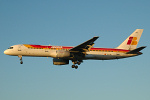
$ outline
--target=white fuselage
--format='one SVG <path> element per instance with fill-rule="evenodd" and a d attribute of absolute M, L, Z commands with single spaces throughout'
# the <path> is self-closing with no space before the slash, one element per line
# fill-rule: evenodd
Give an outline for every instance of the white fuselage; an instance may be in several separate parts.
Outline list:
<path fill-rule="evenodd" d="M 55 49 L 46 48 L 42 49 L 44 48 L 29 48 L 25 46 L 22 44 L 18 45 L 10 46 L 13 48 L 10 48 L 4 51 L 4 54 L 15 56 L 25 56 L 40 57 L 50 57 L 57 58 L 57 51 L 61 50 L 61 46 L 60 45 L 58 49 L 57 47 L 58 47 L 57 45 Z M 116 50 L 115 52 L 108 49 L 109 50 L 91 50 L 87 52 L 86 53 L 85 58 L 84 56 L 83 60 L 90 59 L 104 60 L 115 59 L 125 58 L 128 57 L 137 56 L 137 54 L 127 54 L 125 53 L 129 50 L 126 50 L 126 52 L 121 52 L 118 48 L 118 52 L 116 48 L 115 50 Z M 72 58 L 66 57 L 66 59 L 70 59 Z M 68 51 L 68 49 L 64 49 L 67 51 Z"/>

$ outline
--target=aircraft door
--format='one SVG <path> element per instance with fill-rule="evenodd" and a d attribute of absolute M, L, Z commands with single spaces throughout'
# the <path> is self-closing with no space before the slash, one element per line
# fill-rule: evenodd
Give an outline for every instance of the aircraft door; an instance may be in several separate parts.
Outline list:
<path fill-rule="evenodd" d="M 21 51 L 21 46 L 23 45 L 19 45 L 18 47 L 18 51 Z"/>

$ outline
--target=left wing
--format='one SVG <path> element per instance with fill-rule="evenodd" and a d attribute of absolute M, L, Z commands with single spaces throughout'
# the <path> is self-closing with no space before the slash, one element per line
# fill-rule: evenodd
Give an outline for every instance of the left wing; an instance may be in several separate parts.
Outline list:
<path fill-rule="evenodd" d="M 94 41 L 98 39 L 100 37 L 97 36 L 95 37 L 94 37 L 87 41 L 77 46 L 76 46 L 68 51 L 72 52 L 86 52 L 90 50 L 93 46 L 94 45 Z"/>

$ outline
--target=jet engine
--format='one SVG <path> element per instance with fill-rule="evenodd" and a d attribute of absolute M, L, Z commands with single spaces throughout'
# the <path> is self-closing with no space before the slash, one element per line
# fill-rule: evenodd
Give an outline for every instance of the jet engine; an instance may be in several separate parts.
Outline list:
<path fill-rule="evenodd" d="M 69 60 L 63 59 L 61 59 L 53 58 L 53 64 L 56 65 L 64 65 L 69 64 Z"/>

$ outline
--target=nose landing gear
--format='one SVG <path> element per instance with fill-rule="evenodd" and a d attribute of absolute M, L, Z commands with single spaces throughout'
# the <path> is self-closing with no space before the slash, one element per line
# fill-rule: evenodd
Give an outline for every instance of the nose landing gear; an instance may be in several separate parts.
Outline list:
<path fill-rule="evenodd" d="M 23 64 L 22 57 L 22 55 L 18 55 L 18 56 L 20 59 L 20 64 Z"/>
<path fill-rule="evenodd" d="M 20 64 L 23 64 L 23 61 L 20 61 Z"/>

